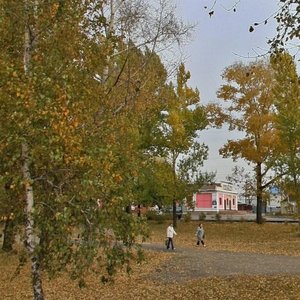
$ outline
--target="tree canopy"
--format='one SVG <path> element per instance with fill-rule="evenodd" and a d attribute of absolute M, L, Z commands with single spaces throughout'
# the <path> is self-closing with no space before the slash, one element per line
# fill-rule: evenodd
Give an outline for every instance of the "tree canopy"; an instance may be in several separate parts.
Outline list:
<path fill-rule="evenodd" d="M 273 91 L 273 72 L 269 63 L 265 61 L 259 61 L 245 65 L 241 63 L 237 63 L 227 68 L 223 74 L 223 79 L 228 83 L 223 85 L 218 92 L 218 98 L 227 102 L 224 106 L 225 117 L 224 121 L 228 123 L 230 130 L 238 130 L 244 133 L 245 137 L 238 140 L 230 140 L 220 149 L 220 153 L 225 157 L 232 157 L 233 159 L 242 158 L 253 164 L 256 175 L 257 216 L 257 223 L 262 223 L 262 209 L 263 193 L 264 189 L 272 183 L 274 179 L 269 180 L 267 176 L 270 172 L 274 165 L 274 160 L 280 152 L 279 139 L 278 131 L 274 125 L 275 115 L 275 109 Z"/>
<path fill-rule="evenodd" d="M 33 0 L 15 1 L 2 0 L 0 4 L 0 31 L 2 42 L 0 46 L 0 109 L 1 125 L 0 133 L 1 147 L 1 184 L 10 188 L 1 190 L 1 201 L 11 207 L 15 203 L 15 209 L 21 213 L 25 210 L 23 226 L 27 250 L 27 257 L 31 260 L 34 298 L 43 300 L 41 269 L 53 276 L 62 270 L 67 272 L 83 286 L 85 273 L 96 263 L 95 271 L 101 273 L 103 282 L 115 272 L 116 268 L 125 266 L 129 272 L 131 260 L 140 258 L 139 235 L 142 239 L 148 234 L 143 220 L 127 213 L 126 208 L 139 197 L 138 184 L 150 162 L 149 148 L 152 144 L 154 124 L 161 118 L 161 111 L 167 106 L 167 72 L 155 50 L 162 49 L 185 36 L 189 28 L 176 19 L 167 1 L 161 1 L 158 7 L 141 0 L 131 1 L 76 1 L 37 1 Z"/>
<path fill-rule="evenodd" d="M 208 121 L 206 117 L 206 111 L 200 103 L 199 91 L 188 86 L 188 82 L 191 73 L 185 70 L 185 66 L 181 64 L 177 72 L 177 78 L 176 86 L 170 85 L 167 97 L 168 99 L 167 104 L 162 114 L 161 122 L 158 123 L 158 131 L 157 135 L 159 142 L 155 145 L 161 156 L 171 165 L 172 173 L 172 180 L 171 184 L 172 188 L 173 220 L 174 225 L 176 228 L 176 206 L 177 202 L 181 202 L 199 188 L 199 185 L 195 188 L 194 182 L 203 183 L 203 178 L 207 177 L 201 175 L 200 168 L 207 157 L 207 148 L 204 144 L 200 144 L 196 139 L 198 132 L 204 129 L 208 125 Z"/>
<path fill-rule="evenodd" d="M 283 185 L 281 187 L 289 199 L 297 202 L 299 208 L 299 196 L 300 152 L 300 90 L 299 79 L 294 58 L 288 52 L 280 52 L 272 54 L 271 58 L 271 62 L 276 82 L 273 91 L 275 99 L 276 113 L 276 126 L 279 132 L 280 140 L 282 147 L 282 152 L 279 158 L 278 157 L 276 172 L 284 172 L 286 175 L 282 181 Z"/>

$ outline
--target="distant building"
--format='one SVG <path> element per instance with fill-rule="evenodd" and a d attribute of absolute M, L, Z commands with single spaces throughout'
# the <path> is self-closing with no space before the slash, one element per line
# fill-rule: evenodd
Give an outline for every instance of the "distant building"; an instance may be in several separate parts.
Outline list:
<path fill-rule="evenodd" d="M 279 188 L 278 188 L 274 186 L 269 188 L 269 198 L 266 204 L 266 212 L 269 213 L 277 213 L 281 212 L 281 207 L 283 199 L 283 196 Z"/>
<path fill-rule="evenodd" d="M 215 183 L 208 185 L 202 187 L 198 192 L 193 195 L 194 211 L 205 212 L 215 212 L 231 210 L 238 210 L 238 193 L 233 188 L 233 184 L 225 182 L 221 182 L 219 183 Z"/>
<path fill-rule="evenodd" d="M 268 197 L 262 204 L 262 212 L 265 213 L 271 213 L 276 214 L 274 213 L 289 214 L 293 214 L 297 212 L 297 206 L 295 201 L 291 200 L 285 195 L 284 195 L 278 187 L 274 186 L 273 186 L 268 189 Z M 252 201 L 253 205 L 253 211 L 256 211 L 257 200 L 255 199 Z"/>

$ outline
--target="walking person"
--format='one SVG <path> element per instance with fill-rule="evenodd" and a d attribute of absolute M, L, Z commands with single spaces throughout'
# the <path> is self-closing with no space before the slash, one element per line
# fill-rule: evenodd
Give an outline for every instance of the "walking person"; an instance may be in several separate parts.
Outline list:
<path fill-rule="evenodd" d="M 198 247 L 201 243 L 205 248 L 206 246 L 204 240 L 205 236 L 205 232 L 204 228 L 202 224 L 198 224 L 200 225 L 198 226 L 196 232 L 197 241 L 197 245 Z"/>
<path fill-rule="evenodd" d="M 167 249 L 169 249 L 171 245 L 172 250 L 176 249 L 174 247 L 173 239 L 175 233 L 176 236 L 177 234 L 174 229 L 173 226 L 173 224 L 170 224 L 167 229 L 167 238 L 168 240 L 167 245 Z"/>

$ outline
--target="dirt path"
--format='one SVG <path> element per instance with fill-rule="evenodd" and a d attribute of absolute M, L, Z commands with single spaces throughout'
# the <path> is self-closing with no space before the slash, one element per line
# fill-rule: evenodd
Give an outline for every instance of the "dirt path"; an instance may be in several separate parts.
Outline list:
<path fill-rule="evenodd" d="M 300 275 L 300 257 L 279 255 L 272 255 L 253 253 L 244 253 L 224 251 L 214 251 L 204 247 L 186 248 L 177 248 L 173 251 L 165 249 L 162 245 L 154 244 L 144 244 L 143 247 L 153 251 L 161 251 L 170 253 L 170 259 L 157 268 L 150 275 L 150 279 L 157 281 L 168 283 L 184 281 L 201 277 L 244 275 Z"/>

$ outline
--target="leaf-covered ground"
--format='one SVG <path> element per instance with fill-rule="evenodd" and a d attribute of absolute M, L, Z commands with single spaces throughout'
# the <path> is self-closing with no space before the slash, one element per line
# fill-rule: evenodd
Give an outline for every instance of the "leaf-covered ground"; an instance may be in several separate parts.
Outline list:
<path fill-rule="evenodd" d="M 149 243 L 156 244 L 157 251 L 146 251 L 147 260 L 139 265 L 133 265 L 133 273 L 129 276 L 122 272 L 117 275 L 114 283 L 103 285 L 97 277 L 93 275 L 86 276 L 87 288 L 80 289 L 75 282 L 70 280 L 64 275 L 50 281 L 44 275 L 44 291 L 47 299 L 144 299 L 262 299 L 295 300 L 300 299 L 300 275 L 294 275 L 285 273 L 272 275 L 250 274 L 227 275 L 207 277 L 193 277 L 196 256 L 205 254 L 240 252 L 236 255 L 243 253 L 249 253 L 255 257 L 264 254 L 270 255 L 275 258 L 282 255 L 300 259 L 300 238 L 297 232 L 297 225 L 287 224 L 265 224 L 261 226 L 251 223 L 204 223 L 206 231 L 207 243 L 207 248 L 195 248 L 195 231 L 197 223 L 188 223 L 180 222 L 178 226 L 175 241 L 177 248 L 174 252 L 163 251 L 163 242 L 167 224 L 150 223 L 152 234 Z M 11 279 L 17 265 L 17 259 L 15 255 L 8 255 L 0 252 L 0 299 L 32 299 L 32 293 L 30 283 L 30 271 L 29 266 L 24 267 L 18 277 Z M 173 281 L 165 280 L 171 272 L 176 279 L 176 271 L 181 280 Z M 235 264 L 239 264 L 241 260 L 237 259 Z M 254 259 L 253 265 L 257 264 Z"/>

